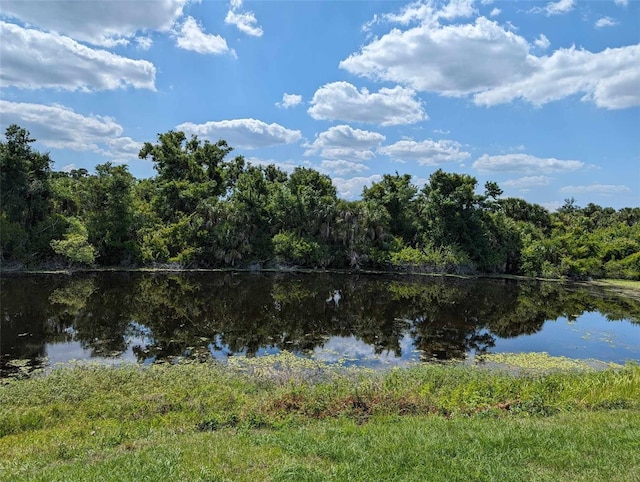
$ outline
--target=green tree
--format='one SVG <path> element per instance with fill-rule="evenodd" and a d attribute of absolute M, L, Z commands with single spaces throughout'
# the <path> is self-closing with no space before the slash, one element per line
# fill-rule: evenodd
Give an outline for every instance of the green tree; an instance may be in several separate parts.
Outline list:
<path fill-rule="evenodd" d="M 44 257 L 50 253 L 49 242 L 57 232 L 55 222 L 51 223 L 52 206 L 51 202 L 52 192 L 50 184 L 51 160 L 48 154 L 42 154 L 32 149 L 31 144 L 35 141 L 26 130 L 14 124 L 7 128 L 5 134 L 6 142 L 0 142 L 0 216 L 2 223 L 3 232 L 0 236 L 0 251 L 3 257 L 9 259 L 21 257 L 30 258 Z"/>
<path fill-rule="evenodd" d="M 154 205 L 162 219 L 173 223 L 184 215 L 189 215 L 196 211 L 198 205 L 204 198 L 217 197 L 225 193 L 227 189 L 244 165 L 244 160 L 240 156 L 233 161 L 227 163 L 223 160 L 233 150 L 222 140 L 214 144 L 208 141 L 201 142 L 195 135 L 188 140 L 183 132 L 171 131 L 158 135 L 158 144 L 145 143 L 139 154 L 140 159 L 151 159 L 158 174 L 156 181 L 158 190 Z"/>
<path fill-rule="evenodd" d="M 477 266 L 484 270 L 504 270 L 512 263 L 506 258 L 515 256 L 514 250 L 518 250 L 518 243 L 509 233 L 511 227 L 499 212 L 501 207 L 497 198 L 502 192 L 495 182 L 486 182 L 484 194 L 476 194 L 477 179 L 467 174 L 446 173 L 440 169 L 433 173 L 421 192 L 421 220 L 425 240 L 437 246 L 451 246 L 466 253 Z"/>
<path fill-rule="evenodd" d="M 390 235 L 401 237 L 405 243 L 413 244 L 417 233 L 418 223 L 416 213 L 416 195 L 418 190 L 411 182 L 410 174 L 399 175 L 396 171 L 395 175 L 385 174 L 380 182 L 373 183 L 370 188 L 364 187 L 362 195 L 363 199 L 369 206 L 368 210 L 374 212 L 381 209 L 385 210 L 387 215 L 376 216 L 380 219 L 386 218 L 388 222 L 387 229 Z"/>
<path fill-rule="evenodd" d="M 136 235 L 133 231 L 134 207 L 132 191 L 135 184 L 135 179 L 129 172 L 126 165 L 115 166 L 111 163 L 107 163 L 96 166 L 96 175 L 88 177 L 87 188 L 82 195 L 86 216 L 89 241 L 96 249 L 99 262 L 104 265 L 113 265 L 130 262 L 137 257 L 135 243 Z"/>
<path fill-rule="evenodd" d="M 159 224 L 149 225 L 141 230 L 143 259 L 152 259 L 156 261 L 177 261 L 183 264 L 210 262 L 203 259 L 203 253 L 207 251 L 203 246 L 203 239 L 210 241 L 216 226 L 210 222 L 210 207 L 216 205 L 219 198 L 231 190 L 244 169 L 244 159 L 240 156 L 225 162 L 225 158 L 232 150 L 223 139 L 214 144 L 208 141 L 201 142 L 195 135 L 188 139 L 183 132 L 170 131 L 159 135 L 157 144 L 145 143 L 139 154 L 140 159 L 151 159 L 158 174 L 154 182 L 155 192 L 151 200 L 152 209 L 157 215 Z"/>

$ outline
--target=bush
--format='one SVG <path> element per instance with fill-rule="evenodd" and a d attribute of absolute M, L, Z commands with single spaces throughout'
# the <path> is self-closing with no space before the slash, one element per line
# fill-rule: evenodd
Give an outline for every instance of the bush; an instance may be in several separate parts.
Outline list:
<path fill-rule="evenodd" d="M 410 247 L 404 247 L 398 251 L 390 253 L 390 261 L 393 266 L 407 268 L 419 268 L 423 270 L 444 271 L 451 272 L 463 270 L 473 270 L 473 264 L 466 254 L 452 246 L 447 246 L 435 247 L 430 244 L 421 249 Z"/>
<path fill-rule="evenodd" d="M 615 260 L 610 261 L 605 264 L 605 276 L 609 278 L 623 279 L 640 280 L 640 252 L 637 252 L 619 261 Z"/>
<path fill-rule="evenodd" d="M 55 253 L 63 257 L 68 261 L 70 265 L 79 264 L 92 265 L 95 261 L 96 250 L 88 241 L 88 234 L 87 229 L 81 221 L 74 217 L 68 218 L 69 226 L 63 240 L 51 240 L 51 246 Z"/>
<path fill-rule="evenodd" d="M 327 249 L 314 240 L 301 236 L 289 231 L 285 231 L 277 234 L 273 238 L 273 246 L 274 252 L 280 261 L 306 266 L 326 266 L 329 262 Z"/>

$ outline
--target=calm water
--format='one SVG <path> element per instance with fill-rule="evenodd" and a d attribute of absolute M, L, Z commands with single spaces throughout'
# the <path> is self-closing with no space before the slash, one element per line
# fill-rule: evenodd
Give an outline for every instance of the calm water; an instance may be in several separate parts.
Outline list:
<path fill-rule="evenodd" d="M 427 361 L 460 358 L 486 352 L 517 352 L 540 351 L 577 358 L 591 358 L 622 363 L 628 360 L 640 361 L 640 301 L 614 295 L 598 289 L 544 283 L 378 275 L 207 273 L 173 274 L 109 273 L 86 275 L 36 275 L 1 278 L 0 377 L 15 374 L 20 364 L 37 369 L 61 362 L 89 359 L 105 363 L 171 361 L 184 357 L 225 359 L 237 354 L 256 356 L 286 350 L 320 359 L 376 367 L 422 360 Z"/>

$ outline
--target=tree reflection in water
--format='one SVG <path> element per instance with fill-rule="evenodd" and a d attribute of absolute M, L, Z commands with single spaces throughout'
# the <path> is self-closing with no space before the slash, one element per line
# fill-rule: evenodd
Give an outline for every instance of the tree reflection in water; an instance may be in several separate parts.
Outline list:
<path fill-rule="evenodd" d="M 117 356 L 131 347 L 139 361 L 166 360 L 184 356 L 208 358 L 213 351 L 254 356 L 262 350 L 287 350 L 299 353 L 310 353 L 326 344 L 331 337 L 352 337 L 372 347 L 374 354 L 389 353 L 396 357 L 402 356 L 401 342 L 408 333 L 422 360 L 446 360 L 463 357 L 470 352 L 486 352 L 494 346 L 497 338 L 511 338 L 539 332 L 546 321 L 564 317 L 571 320 L 586 312 L 600 312 L 608 320 L 625 320 L 640 325 L 640 302 L 606 293 L 600 289 L 580 287 L 568 288 L 556 283 L 520 282 L 509 280 L 469 280 L 452 278 L 351 274 L 184 273 L 178 274 L 102 273 L 89 275 L 58 276 L 50 275 L 7 277 L 1 279 L 0 374 L 4 376 L 12 371 L 12 359 L 27 359 L 34 368 L 45 363 L 46 344 L 76 341 L 93 356 Z"/>

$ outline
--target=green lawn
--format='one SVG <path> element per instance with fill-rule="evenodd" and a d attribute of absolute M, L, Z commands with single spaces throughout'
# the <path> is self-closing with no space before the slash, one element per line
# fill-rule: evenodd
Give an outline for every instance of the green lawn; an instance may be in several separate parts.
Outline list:
<path fill-rule="evenodd" d="M 59 369 L 46 376 L 10 382 L 0 387 L 0 480 L 248 480 L 351 480 L 355 481 L 406 480 L 589 480 L 640 481 L 640 366 L 634 365 L 602 371 L 576 369 L 515 375 L 507 372 L 464 366 L 423 366 L 383 373 L 326 369 L 286 357 L 227 368 L 203 364 L 173 366 Z"/>

